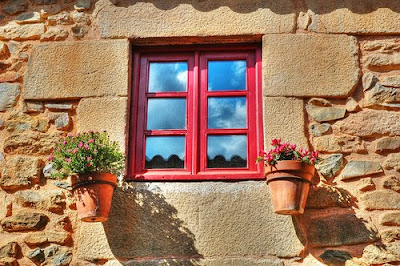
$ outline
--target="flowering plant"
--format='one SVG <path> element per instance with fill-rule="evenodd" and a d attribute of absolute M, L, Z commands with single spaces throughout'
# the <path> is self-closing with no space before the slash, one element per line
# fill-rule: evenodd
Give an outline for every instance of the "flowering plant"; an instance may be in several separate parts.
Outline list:
<path fill-rule="evenodd" d="M 50 176 L 54 178 L 63 178 L 75 174 L 87 174 L 93 172 L 106 172 L 116 174 L 120 174 L 124 168 L 125 155 L 120 151 L 117 143 L 110 140 L 106 131 L 102 132 L 96 132 L 90 131 L 83 133 L 77 133 L 76 135 L 68 134 L 68 136 L 57 141 L 54 152 L 49 156 L 48 160 L 51 161 L 52 166 L 55 170 Z"/>
<path fill-rule="evenodd" d="M 282 143 L 282 139 L 272 139 L 271 144 L 274 148 L 270 149 L 268 152 L 262 151 L 257 159 L 257 163 L 263 161 L 265 165 L 275 165 L 278 161 L 287 160 L 294 160 L 299 161 L 313 165 L 319 162 L 321 160 L 318 156 L 318 151 L 309 151 L 305 149 L 300 148 L 297 150 L 296 144 Z"/>

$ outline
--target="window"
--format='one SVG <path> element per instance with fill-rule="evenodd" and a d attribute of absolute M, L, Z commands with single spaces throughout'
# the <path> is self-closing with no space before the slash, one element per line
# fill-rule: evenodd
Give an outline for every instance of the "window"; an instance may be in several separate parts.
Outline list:
<path fill-rule="evenodd" d="M 210 180 L 259 179 L 263 178 L 263 165 L 255 163 L 257 155 L 263 144 L 262 131 L 261 78 L 260 50 L 256 47 L 236 48 L 198 48 L 183 48 L 164 51 L 158 48 L 138 49 L 134 56 L 134 83 L 131 98 L 131 118 L 129 148 L 129 163 L 128 178 L 135 180 Z"/>

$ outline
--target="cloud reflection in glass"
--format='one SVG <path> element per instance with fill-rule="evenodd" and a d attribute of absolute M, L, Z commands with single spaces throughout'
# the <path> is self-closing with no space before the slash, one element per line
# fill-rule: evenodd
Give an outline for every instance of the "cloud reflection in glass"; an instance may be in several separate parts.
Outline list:
<path fill-rule="evenodd" d="M 151 62 L 149 69 L 149 92 L 178 92 L 187 90 L 188 68 L 187 62 Z"/>
<path fill-rule="evenodd" d="M 240 90 L 246 90 L 246 60 L 232 60 L 228 61 L 208 61 L 208 91 L 220 91 L 231 90 L 235 91 Z"/>

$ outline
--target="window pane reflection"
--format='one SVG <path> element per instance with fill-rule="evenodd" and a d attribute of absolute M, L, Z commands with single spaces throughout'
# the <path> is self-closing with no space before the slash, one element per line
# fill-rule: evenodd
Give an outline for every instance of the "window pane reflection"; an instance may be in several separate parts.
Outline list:
<path fill-rule="evenodd" d="M 173 168 L 184 168 L 185 148 L 185 137 L 181 136 L 150 136 L 146 138 L 146 155 L 145 168 L 148 169 Z"/>
<path fill-rule="evenodd" d="M 247 124 L 247 116 L 246 97 L 210 97 L 208 100 L 208 128 L 246 128 Z"/>
<path fill-rule="evenodd" d="M 149 92 L 171 92 L 186 91 L 187 85 L 188 67 L 186 62 L 154 62 L 150 63 L 149 74 Z"/>
<path fill-rule="evenodd" d="M 247 135 L 212 135 L 207 137 L 207 168 L 242 168 L 247 167 Z"/>
<path fill-rule="evenodd" d="M 211 91 L 236 90 L 246 90 L 246 60 L 234 60 L 232 61 L 208 61 L 208 90 Z"/>
<path fill-rule="evenodd" d="M 148 100 L 147 128 L 148 129 L 185 129 L 186 127 L 185 123 L 186 113 L 186 98 L 153 98 Z"/>

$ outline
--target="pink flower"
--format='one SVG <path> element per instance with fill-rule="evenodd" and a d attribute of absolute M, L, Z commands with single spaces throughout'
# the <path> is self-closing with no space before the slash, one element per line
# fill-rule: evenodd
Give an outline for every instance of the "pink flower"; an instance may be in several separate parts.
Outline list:
<path fill-rule="evenodd" d="M 271 141 L 271 145 L 274 146 L 280 145 L 281 141 L 281 138 L 277 139 L 272 139 Z"/>
<path fill-rule="evenodd" d="M 296 149 L 296 144 L 291 144 L 290 147 L 293 151 L 294 150 Z"/>
<path fill-rule="evenodd" d="M 81 141 L 78 145 L 79 148 L 83 147 L 84 143 L 82 142 Z"/>
<path fill-rule="evenodd" d="M 76 148 L 74 148 L 72 152 L 73 153 L 75 154 L 76 153 L 78 149 Z"/>
<path fill-rule="evenodd" d="M 90 149 L 89 148 L 89 147 L 86 143 L 84 146 L 85 151 L 86 150 Z"/>
<path fill-rule="evenodd" d="M 89 133 L 94 133 L 94 131 L 93 130 L 89 130 Z"/>
<path fill-rule="evenodd" d="M 91 161 L 93 159 L 91 157 L 87 157 L 87 161 Z"/>
<path fill-rule="evenodd" d="M 71 162 L 72 160 L 69 158 L 65 158 L 66 163 L 67 162 Z"/>
<path fill-rule="evenodd" d="M 97 153 L 97 149 L 94 149 L 94 152 Z"/>
<path fill-rule="evenodd" d="M 88 142 L 89 143 L 93 143 L 94 141 L 94 139 L 90 139 Z"/>
<path fill-rule="evenodd" d="M 88 165 L 88 167 L 91 167 L 92 166 L 92 162 L 89 162 Z"/>
<path fill-rule="evenodd" d="M 48 156 L 48 161 L 53 161 L 54 157 L 53 154 L 50 154 L 49 158 Z"/>
<path fill-rule="evenodd" d="M 57 151 L 60 152 L 61 150 L 61 148 L 58 148 Z"/>
<path fill-rule="evenodd" d="M 67 143 L 68 142 L 64 140 L 63 143 L 63 145 L 66 145 Z"/>

